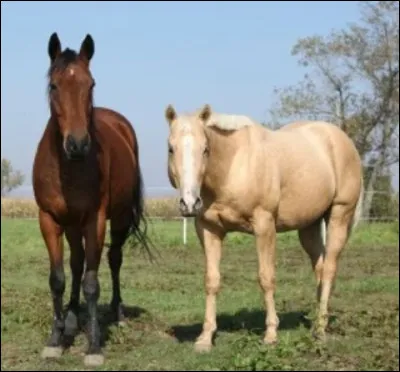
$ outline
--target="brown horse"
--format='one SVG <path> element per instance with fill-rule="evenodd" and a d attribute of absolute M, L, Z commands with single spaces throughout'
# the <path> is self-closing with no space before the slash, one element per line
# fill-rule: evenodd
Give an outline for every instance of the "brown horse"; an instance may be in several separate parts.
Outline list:
<path fill-rule="evenodd" d="M 43 358 L 55 358 L 61 356 L 65 340 L 74 336 L 78 328 L 78 316 L 81 281 L 89 315 L 88 349 L 85 358 L 85 365 L 101 365 L 104 360 L 100 344 L 100 334 L 97 304 L 100 291 L 98 272 L 105 236 L 106 220 L 110 220 L 111 242 L 108 257 L 113 289 L 111 308 L 119 322 L 124 319 L 120 289 L 120 270 L 122 263 L 122 246 L 130 235 L 136 238 L 148 251 L 149 243 L 146 233 L 147 225 L 143 215 L 143 187 L 136 134 L 128 120 L 120 114 L 110 109 L 93 107 L 93 90 L 95 83 L 88 65 L 94 54 L 94 42 L 90 34 L 83 40 L 79 53 L 68 48 L 63 51 L 57 34 L 53 33 L 49 39 L 48 52 L 51 61 L 48 73 L 49 103 L 51 114 L 37 149 L 33 167 L 33 185 L 35 198 L 39 208 L 40 229 L 48 251 L 50 262 L 50 272 L 49 283 L 53 300 L 54 320 L 50 338 L 42 353 Z M 63 236 L 64 232 L 71 251 L 70 264 L 72 275 L 71 295 L 66 318 L 63 314 L 63 296 L 65 289 L 65 278 L 63 264 Z M 144 223 L 144 231 L 139 227 Z M 84 274 L 84 261 L 87 268 Z"/>
<path fill-rule="evenodd" d="M 183 216 L 195 216 L 196 231 L 205 253 L 206 263 L 205 283 L 206 303 L 203 331 L 194 345 L 197 351 L 209 351 L 212 346 L 212 337 L 217 328 L 216 319 L 216 297 L 220 287 L 220 263 L 222 242 L 227 233 L 237 231 L 255 235 L 259 267 L 259 282 L 264 294 L 265 305 L 267 312 L 264 342 L 269 344 L 277 341 L 277 330 L 279 322 L 275 308 L 274 296 L 275 286 L 275 255 L 276 233 L 297 229 L 301 244 L 309 256 L 318 282 L 319 313 L 314 335 L 324 337 L 327 323 L 328 303 L 337 268 L 337 261 L 350 233 L 360 216 L 363 191 L 361 162 L 357 150 L 348 136 L 336 126 L 322 122 L 299 122 L 290 124 L 277 131 L 270 130 L 244 116 L 213 113 L 207 104 L 203 109 L 194 114 L 178 115 L 172 106 L 167 107 L 165 114 L 170 127 L 168 172 L 171 184 L 180 190 L 180 208 Z M 327 234 L 327 242 L 325 243 L 325 226 Z"/>

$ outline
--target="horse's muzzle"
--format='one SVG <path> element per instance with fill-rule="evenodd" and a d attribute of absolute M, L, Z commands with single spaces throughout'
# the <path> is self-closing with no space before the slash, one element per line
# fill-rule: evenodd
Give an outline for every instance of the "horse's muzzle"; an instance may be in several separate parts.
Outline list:
<path fill-rule="evenodd" d="M 200 197 L 197 197 L 193 203 L 188 202 L 181 198 L 179 202 L 179 208 L 182 216 L 185 217 L 195 217 L 201 210 L 203 206 L 203 203 Z"/>
<path fill-rule="evenodd" d="M 65 149 L 68 159 L 75 160 L 81 159 L 85 157 L 89 152 L 90 148 L 90 138 L 88 134 L 78 139 L 72 135 L 68 135 L 65 142 Z"/>

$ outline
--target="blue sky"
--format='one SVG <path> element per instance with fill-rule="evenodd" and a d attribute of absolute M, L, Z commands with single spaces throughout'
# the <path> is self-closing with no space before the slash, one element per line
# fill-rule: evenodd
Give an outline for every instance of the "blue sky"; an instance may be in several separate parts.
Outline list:
<path fill-rule="evenodd" d="M 290 54 L 292 47 L 298 38 L 316 34 L 325 34 L 358 19 L 357 2 L 298 2 L 284 1 L 260 2 L 84 2 L 58 2 L 1 2 L 1 155 L 10 159 L 15 167 L 26 174 L 26 185 L 14 194 L 31 194 L 30 182 L 32 163 L 37 145 L 48 118 L 48 107 L 45 93 L 46 73 L 49 63 L 47 44 L 52 32 L 57 31 L 63 46 L 78 49 L 86 33 L 90 33 L 95 40 L 95 52 L 91 67 L 96 82 L 95 103 L 121 112 L 132 122 L 138 135 L 142 166 L 148 195 L 165 194 L 170 188 L 167 176 L 167 125 L 164 119 L 164 108 L 171 102 L 178 111 L 197 109 L 205 103 L 210 103 L 215 110 L 248 115 L 259 121 L 268 119 L 267 111 L 271 107 L 274 87 L 292 84 L 300 80 L 304 72 Z"/>

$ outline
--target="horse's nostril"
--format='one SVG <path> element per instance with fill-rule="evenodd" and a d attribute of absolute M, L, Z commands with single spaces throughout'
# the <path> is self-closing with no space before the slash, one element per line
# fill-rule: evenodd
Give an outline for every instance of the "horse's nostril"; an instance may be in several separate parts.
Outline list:
<path fill-rule="evenodd" d="M 179 206 L 181 210 L 185 210 L 186 208 L 186 204 L 183 199 L 184 198 L 180 198 L 179 205 Z"/>
<path fill-rule="evenodd" d="M 66 140 L 66 148 L 67 152 L 75 156 L 78 156 L 87 154 L 90 148 L 90 139 L 89 135 L 84 136 L 83 138 L 78 140 L 74 136 L 70 135 L 69 134 Z"/>
<path fill-rule="evenodd" d="M 87 138 L 83 144 L 82 147 L 82 151 L 86 153 L 89 151 L 90 146 L 90 142 L 88 138 Z"/>
<path fill-rule="evenodd" d="M 67 147 L 66 145 L 68 151 L 76 151 L 76 144 L 74 138 L 70 135 L 68 135 L 66 143 Z"/>
<path fill-rule="evenodd" d="M 194 205 L 194 209 L 198 211 L 199 210 L 202 208 L 202 201 L 200 197 L 197 197 L 197 198 Z"/>
<path fill-rule="evenodd" d="M 89 135 L 86 135 L 83 140 L 82 142 L 82 146 L 84 147 L 88 147 L 90 142 L 90 140 Z"/>

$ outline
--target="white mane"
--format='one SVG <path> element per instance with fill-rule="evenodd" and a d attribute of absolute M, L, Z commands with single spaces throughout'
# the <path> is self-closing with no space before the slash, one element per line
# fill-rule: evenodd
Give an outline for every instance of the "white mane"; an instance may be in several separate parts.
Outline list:
<path fill-rule="evenodd" d="M 206 126 L 210 127 L 213 126 L 220 129 L 224 130 L 233 131 L 238 130 L 244 127 L 256 125 L 254 121 L 248 117 L 243 115 L 232 115 L 226 114 L 212 113 L 211 117 L 207 120 Z"/>

